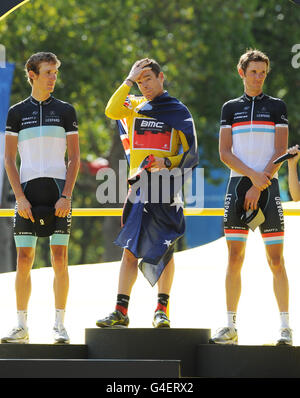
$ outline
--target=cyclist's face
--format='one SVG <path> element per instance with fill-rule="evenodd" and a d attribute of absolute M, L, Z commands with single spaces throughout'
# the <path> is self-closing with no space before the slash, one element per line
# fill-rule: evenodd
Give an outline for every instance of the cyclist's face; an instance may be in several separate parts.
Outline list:
<path fill-rule="evenodd" d="M 147 70 L 143 72 L 142 72 L 137 81 L 138 86 L 142 94 L 146 99 L 151 100 L 160 95 L 163 93 L 163 85 L 164 77 L 162 71 L 157 77 L 156 74 L 151 70 Z"/>
<path fill-rule="evenodd" d="M 48 92 L 50 93 L 54 91 L 56 80 L 57 80 L 58 68 L 56 64 L 45 62 L 41 62 L 39 70 L 39 74 L 34 74 L 33 83 L 34 87 L 44 92 Z"/>
<path fill-rule="evenodd" d="M 256 92 L 257 92 L 258 95 L 262 90 L 264 83 L 265 80 L 267 76 L 267 66 L 265 62 L 261 62 L 251 61 L 248 66 L 245 73 L 242 70 L 240 73 L 241 77 L 243 78 L 246 90 L 247 92 L 247 89 L 251 91 Z"/>

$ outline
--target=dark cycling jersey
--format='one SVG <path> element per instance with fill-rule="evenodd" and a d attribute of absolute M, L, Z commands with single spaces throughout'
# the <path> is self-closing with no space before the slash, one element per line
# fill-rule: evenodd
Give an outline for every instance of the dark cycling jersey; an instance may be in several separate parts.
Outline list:
<path fill-rule="evenodd" d="M 78 130 L 76 113 L 72 105 L 50 96 L 47 100 L 39 102 L 31 96 L 25 100 L 16 104 L 9 109 L 6 128 L 6 135 L 18 136 L 18 148 L 21 160 L 20 175 L 20 182 L 22 183 L 36 178 L 45 177 L 59 178 L 64 180 L 66 177 L 65 153 L 66 149 L 66 135 L 74 134 L 78 134 Z"/>
<path fill-rule="evenodd" d="M 263 171 L 275 152 L 275 127 L 288 127 L 287 110 L 285 104 L 282 100 L 262 94 L 252 98 L 245 93 L 240 97 L 227 102 L 222 106 L 221 121 L 221 128 L 231 128 L 232 134 L 232 152 L 245 164 L 256 171 Z M 249 227 L 241 221 L 241 213 L 244 200 L 247 190 L 253 185 L 249 178 L 231 170 L 231 176 L 225 198 L 224 209 L 224 228 L 226 239 L 230 241 L 246 241 Z M 283 244 L 284 228 L 284 220 L 276 172 L 270 186 L 262 192 L 258 203 L 265 216 L 265 222 L 259 226 L 265 245 Z"/>
<path fill-rule="evenodd" d="M 223 105 L 221 115 L 221 128 L 232 128 L 232 151 L 239 159 L 249 167 L 257 171 L 263 171 L 273 155 L 275 150 L 274 144 L 275 138 L 275 127 L 283 126 L 288 127 L 287 111 L 285 103 L 280 99 L 271 97 L 262 93 L 261 95 L 252 98 L 245 93 L 241 97 L 228 101 Z M 241 176 L 236 171 L 231 170 L 231 176 Z"/>
<path fill-rule="evenodd" d="M 78 134 L 78 130 L 76 113 L 72 105 L 50 96 L 47 100 L 39 102 L 31 96 L 25 100 L 12 106 L 9 110 L 7 120 L 6 135 L 18 136 L 18 150 L 21 158 L 20 179 L 25 196 L 33 206 L 45 205 L 53 207 L 61 195 L 65 184 L 66 174 L 65 154 L 66 150 L 66 136 L 72 134 Z M 14 236 L 17 247 L 35 247 L 37 237 L 34 231 L 32 221 L 19 216 L 16 207 L 14 222 Z M 71 210 L 67 217 L 62 218 L 56 217 L 56 229 L 50 238 L 50 245 L 67 245 L 69 240 L 71 221 Z"/>

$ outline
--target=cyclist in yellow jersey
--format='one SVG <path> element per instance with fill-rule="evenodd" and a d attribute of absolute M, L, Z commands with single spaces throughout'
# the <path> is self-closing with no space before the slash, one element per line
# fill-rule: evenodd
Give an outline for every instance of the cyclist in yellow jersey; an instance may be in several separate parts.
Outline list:
<path fill-rule="evenodd" d="M 150 152 L 158 158 L 163 158 L 167 157 L 170 161 L 169 168 L 178 167 L 184 153 L 178 154 L 179 148 L 181 144 L 184 152 L 188 149 L 188 144 L 184 134 L 180 131 L 173 129 L 162 135 L 167 136 L 158 141 L 149 138 L 147 141 L 143 136 L 143 142 L 139 141 L 139 137 L 136 128 L 143 130 L 143 123 L 146 130 L 148 127 L 144 116 L 138 114 L 136 110 L 139 105 L 141 105 L 147 101 L 147 96 L 140 97 L 129 94 L 132 83 L 126 80 L 113 95 L 109 101 L 106 110 L 106 114 L 109 118 L 118 120 L 126 118 L 129 136 L 130 148 L 130 175 L 135 174 L 139 166 L 143 160 Z M 160 168 L 165 167 L 160 161 Z M 143 86 L 139 85 L 142 92 Z M 146 79 L 149 80 L 146 74 Z"/>
<path fill-rule="evenodd" d="M 149 172 L 165 169 L 173 169 L 183 164 L 183 160 L 187 155 L 193 142 L 195 154 L 196 140 L 191 114 L 184 120 L 192 125 L 191 133 L 188 139 L 186 134 L 158 118 L 150 117 L 143 111 L 139 112 L 143 106 L 146 110 L 145 103 L 154 104 L 153 100 L 163 99 L 167 93 L 164 89 L 164 75 L 156 61 L 147 58 L 138 61 L 134 64 L 127 78 L 111 97 L 104 113 L 110 118 L 116 120 L 124 119 L 128 136 L 122 141 L 126 153 L 130 151 L 130 176 L 134 175 L 145 158 L 149 155 L 153 155 L 154 160 Z M 124 248 L 119 277 L 119 282 L 117 300 L 115 311 L 107 317 L 96 322 L 98 327 L 127 327 L 130 321 L 127 314 L 129 301 L 132 288 L 136 280 L 138 272 L 138 259 L 131 250 L 123 246 Z M 165 266 L 157 282 L 158 288 L 158 303 L 154 315 L 153 324 L 154 328 L 170 327 L 170 322 L 167 315 L 167 307 L 174 274 L 174 262 L 172 250 L 168 262 Z M 136 82 L 142 95 L 141 97 L 129 95 L 130 89 Z M 152 105 L 148 105 L 150 110 Z M 182 153 L 179 152 L 182 147 Z"/>

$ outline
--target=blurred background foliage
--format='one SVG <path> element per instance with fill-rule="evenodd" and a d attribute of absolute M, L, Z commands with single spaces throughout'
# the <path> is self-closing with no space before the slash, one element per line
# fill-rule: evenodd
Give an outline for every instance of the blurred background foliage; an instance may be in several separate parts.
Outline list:
<path fill-rule="evenodd" d="M 300 9 L 287 0 L 226 0 L 174 0 L 170 1 L 158 0 L 147 1 L 119 0 L 102 1 L 86 0 L 58 0 L 51 2 L 32 0 L 12 13 L 0 23 L 0 43 L 6 46 L 7 61 L 16 65 L 11 98 L 11 104 L 18 102 L 30 95 L 30 87 L 26 81 L 24 71 L 25 62 L 31 54 L 40 51 L 53 51 L 62 62 L 55 92 L 56 97 L 73 104 L 76 109 L 79 123 L 82 166 L 74 193 L 73 207 L 85 208 L 104 206 L 96 201 L 96 192 L 99 182 L 87 165 L 98 158 L 107 160 L 111 168 L 118 169 L 118 160 L 124 158 L 114 122 L 107 119 L 104 114 L 106 104 L 112 93 L 122 82 L 136 59 L 147 57 L 155 58 L 162 65 L 166 78 L 166 89 L 188 106 L 195 120 L 200 150 L 200 166 L 205 168 L 205 178 L 211 179 L 211 170 L 225 167 L 220 163 L 218 153 L 218 136 L 221 105 L 227 100 L 241 95 L 243 88 L 235 67 L 240 55 L 248 48 L 259 48 L 271 58 L 271 71 L 265 84 L 265 91 L 270 95 L 281 98 L 287 103 L 290 125 L 290 145 L 299 142 L 300 126 L 300 69 L 292 66 L 292 47 L 299 42 Z M 93 263 L 120 259 L 121 252 L 113 243 L 120 226 L 119 217 L 73 217 L 69 256 L 69 264 Z M 42 239 L 37 251 L 36 267 L 49 265 L 48 241 Z M 286 180 L 286 166 L 281 169 L 282 180 Z"/>

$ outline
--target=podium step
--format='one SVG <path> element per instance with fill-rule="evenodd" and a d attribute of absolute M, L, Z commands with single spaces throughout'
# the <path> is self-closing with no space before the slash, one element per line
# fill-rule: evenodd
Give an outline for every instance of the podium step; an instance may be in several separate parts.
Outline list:
<path fill-rule="evenodd" d="M 87 378 L 91 379 L 112 378 L 158 378 L 162 377 L 175 378 L 180 377 L 180 365 L 179 361 L 145 360 L 114 360 L 92 359 L 0 359 L 0 379 L 15 378 L 15 379 L 24 378 L 39 378 L 48 379 L 55 378 L 82 379 Z"/>
<path fill-rule="evenodd" d="M 300 347 L 278 346 L 232 346 L 210 345 L 199 345 L 197 348 L 197 369 L 196 374 L 198 377 L 211 378 L 300 378 Z"/>
<path fill-rule="evenodd" d="M 13 343 L 5 344 L 1 343 L 0 346 L 0 359 L 88 359 L 88 347 L 84 344 L 77 344 L 60 345 L 48 344 L 15 344 Z"/>
<path fill-rule="evenodd" d="M 210 329 L 167 329 L 139 328 L 117 329 L 92 329 L 85 330 L 85 341 L 88 347 L 88 358 L 146 360 L 179 360 L 181 364 L 181 377 L 191 377 L 196 376 L 197 348 L 198 344 L 206 344 L 210 336 Z"/>
<path fill-rule="evenodd" d="M 260 379 L 273 379 L 300 378 L 300 347 L 276 346 L 227 346 L 207 344 L 211 331 L 207 329 L 102 329 L 86 329 L 86 344 L 70 345 L 35 344 L 0 344 L 0 379 L 9 378 L 69 378 L 76 379 L 93 378 L 97 379 L 110 378 L 169 378 L 190 377 L 208 379 L 212 378 L 227 379 Z"/>

